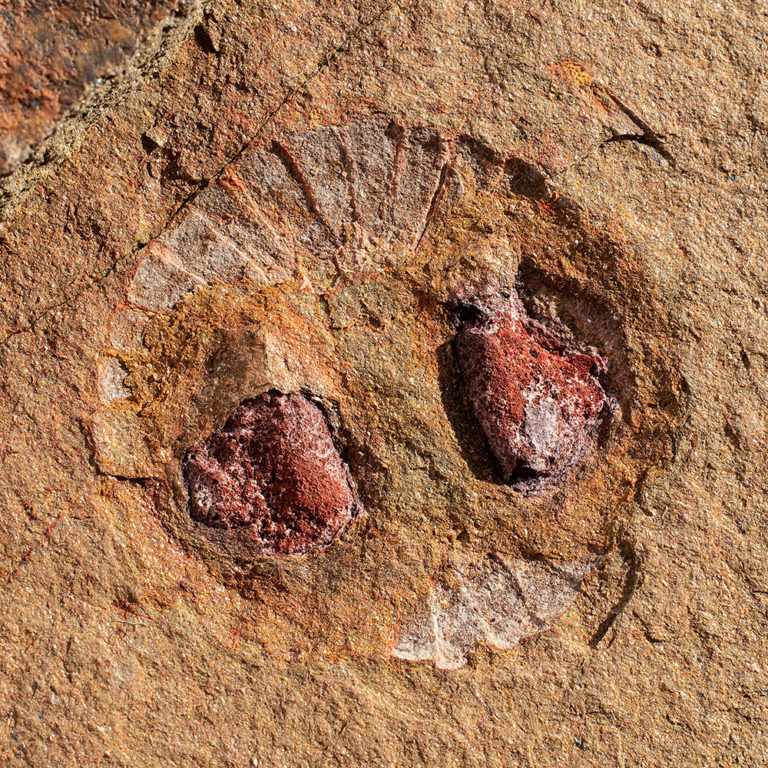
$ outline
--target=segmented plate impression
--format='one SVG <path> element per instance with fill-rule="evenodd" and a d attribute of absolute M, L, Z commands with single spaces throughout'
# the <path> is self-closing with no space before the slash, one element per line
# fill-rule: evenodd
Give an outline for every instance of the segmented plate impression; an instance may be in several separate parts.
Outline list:
<path fill-rule="evenodd" d="M 442 669 L 460 669 L 481 642 L 503 650 L 514 648 L 520 641 L 540 633 L 570 606 L 579 592 L 583 577 L 597 566 L 595 562 L 574 562 L 556 565 L 539 561 L 515 561 L 507 563 L 501 558 L 488 556 L 469 573 L 455 567 L 451 569 L 453 586 L 433 585 L 429 598 L 419 614 L 410 620 L 395 641 L 393 656 L 412 661 L 430 661 Z"/>
<path fill-rule="evenodd" d="M 477 187 L 535 196 L 543 202 L 555 198 L 538 172 L 518 159 L 504 157 L 470 137 L 445 138 L 432 128 L 406 128 L 386 119 L 368 119 L 341 126 L 323 127 L 248 150 L 181 211 L 172 226 L 148 246 L 129 283 L 125 303 L 113 313 L 110 336 L 113 350 L 99 366 L 101 397 L 113 407 L 127 402 L 116 354 L 141 349 L 143 327 L 154 313 L 169 312 L 185 295 L 210 285 L 245 281 L 265 286 L 296 279 L 307 280 L 302 264 L 325 259 L 338 270 L 382 269 L 417 249 L 435 212 L 444 201 L 450 169 L 460 166 L 473 177 Z M 395 644 L 393 656 L 410 660 L 431 660 L 440 668 L 460 667 L 481 641 L 506 649 L 545 628 L 571 604 L 590 565 L 578 564 L 558 568 L 542 562 L 505 563 L 486 557 L 470 576 L 459 574 L 460 588 L 447 588 L 436 584 L 423 614 L 409 622 Z M 97 455 L 109 466 L 109 440 L 101 447 L 97 436 Z M 453 174 L 451 194 L 461 196 L 461 177 Z"/>

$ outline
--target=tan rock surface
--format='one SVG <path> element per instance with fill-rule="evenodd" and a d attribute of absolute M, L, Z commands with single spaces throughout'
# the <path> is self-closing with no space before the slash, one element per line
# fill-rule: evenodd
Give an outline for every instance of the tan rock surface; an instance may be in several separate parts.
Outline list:
<path fill-rule="evenodd" d="M 36 0 L 8 0 L 0 9 L 0 176 L 6 175 L 28 156 L 31 149 L 54 129 L 58 119 L 83 96 L 88 89 L 119 73 L 125 60 L 155 24 L 162 24 L 166 33 L 174 23 L 169 12 L 176 3 L 163 0 L 133 0 L 125 3 L 112 0 L 78 0 L 71 2 Z"/>
<path fill-rule="evenodd" d="M 488 3 L 476 4 L 246 2 L 188 6 L 173 29 L 140 47 L 122 74 L 60 123 L 33 160 L 5 180 L 0 227 L 0 478 L 3 609 L 0 619 L 0 754 L 7 765 L 538 766 L 762 765 L 766 760 L 766 538 L 765 411 L 768 344 L 764 185 L 768 161 L 763 86 L 768 19 L 758 6 Z M 581 468 L 565 487 L 525 498 L 501 484 L 462 395 L 447 304 L 471 290 L 510 291 L 519 275 L 537 307 L 606 357 L 619 408 Z M 243 401 L 269 389 L 310 392 L 321 400 L 366 512 L 326 548 L 298 557 L 251 557 L 205 535 L 188 516 L 180 460 Z"/>

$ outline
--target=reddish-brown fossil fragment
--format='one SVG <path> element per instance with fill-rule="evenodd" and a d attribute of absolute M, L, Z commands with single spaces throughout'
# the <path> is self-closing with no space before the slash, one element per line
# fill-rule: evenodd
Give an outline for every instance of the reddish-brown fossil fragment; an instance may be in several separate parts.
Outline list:
<path fill-rule="evenodd" d="M 349 483 L 345 466 L 334 445 L 323 414 L 315 404 L 300 394 L 266 393 L 242 404 L 230 417 L 222 428 L 203 441 L 188 454 L 182 466 L 189 493 L 189 512 L 192 518 L 211 527 L 229 529 L 251 526 L 266 554 L 299 554 L 326 545 L 342 531 L 358 511 L 358 503 Z"/>
<path fill-rule="evenodd" d="M 478 300 L 464 305 L 455 344 L 458 362 L 468 399 L 507 482 L 515 489 L 525 494 L 540 493 L 563 483 L 575 466 L 584 460 L 602 421 L 611 412 L 611 401 L 596 377 L 606 363 L 593 351 L 579 352 L 556 340 L 529 318 L 518 297 L 514 295 L 508 299 Z"/>

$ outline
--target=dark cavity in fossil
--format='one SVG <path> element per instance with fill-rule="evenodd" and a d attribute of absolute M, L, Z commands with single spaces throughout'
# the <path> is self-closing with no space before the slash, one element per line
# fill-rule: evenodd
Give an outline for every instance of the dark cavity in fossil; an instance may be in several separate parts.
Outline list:
<path fill-rule="evenodd" d="M 349 482 L 347 469 L 334 444 L 323 411 L 305 395 L 268 392 L 241 404 L 221 428 L 191 450 L 184 459 L 182 469 L 188 490 L 188 512 L 194 520 L 217 529 L 239 529 L 251 527 L 255 541 L 265 554 L 300 554 L 328 545 L 360 511 L 360 505 Z"/>
<path fill-rule="evenodd" d="M 495 457 L 505 482 L 524 495 L 539 494 L 563 484 L 586 457 L 602 425 L 615 409 L 615 402 L 606 392 L 601 382 L 606 370 L 606 361 L 591 347 L 578 348 L 561 339 L 541 322 L 530 317 L 516 293 L 508 297 L 482 297 L 463 301 L 452 306 L 458 327 L 454 347 L 465 395 Z"/>

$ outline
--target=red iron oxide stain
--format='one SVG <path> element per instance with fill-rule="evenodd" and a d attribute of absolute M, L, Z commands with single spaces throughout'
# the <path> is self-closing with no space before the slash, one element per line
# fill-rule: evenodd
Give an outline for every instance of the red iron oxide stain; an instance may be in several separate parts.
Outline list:
<path fill-rule="evenodd" d="M 613 405 L 596 376 L 604 370 L 605 362 L 595 351 L 585 353 L 569 349 L 529 318 L 517 295 L 507 299 L 484 299 L 464 303 L 460 311 L 461 322 L 455 341 L 456 354 L 468 399 L 507 482 L 516 490 L 526 495 L 541 493 L 565 482 L 573 469 L 584 460 L 603 420 L 611 413 Z"/>
<path fill-rule="evenodd" d="M 252 526 L 266 554 L 300 554 L 326 545 L 336 537 L 359 512 L 359 503 L 349 485 L 346 468 L 334 445 L 323 414 L 317 406 L 301 394 L 266 393 L 244 403 L 232 414 L 223 427 L 204 440 L 186 456 L 182 468 L 189 494 L 189 514 L 194 520 L 215 528 L 231 529 Z"/>

